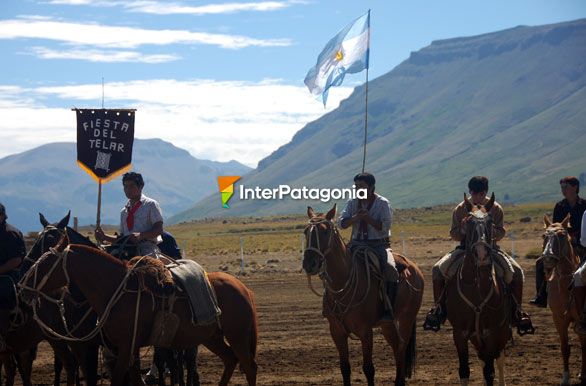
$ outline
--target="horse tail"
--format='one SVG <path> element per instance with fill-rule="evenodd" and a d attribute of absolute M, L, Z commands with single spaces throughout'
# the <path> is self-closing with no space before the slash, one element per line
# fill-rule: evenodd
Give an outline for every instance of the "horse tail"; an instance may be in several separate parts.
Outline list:
<path fill-rule="evenodd" d="M 416 345 L 416 331 L 417 329 L 414 322 L 412 329 L 411 337 L 407 346 L 405 353 L 405 370 L 406 378 L 410 379 L 415 373 L 416 358 L 417 354 Z"/>
<path fill-rule="evenodd" d="M 257 350 L 258 332 L 258 327 L 259 323 L 258 319 L 258 315 L 254 298 L 252 291 L 248 290 L 249 294 L 249 298 L 251 303 L 252 318 L 252 325 L 250 341 L 250 348 L 252 357 L 255 358 Z"/>

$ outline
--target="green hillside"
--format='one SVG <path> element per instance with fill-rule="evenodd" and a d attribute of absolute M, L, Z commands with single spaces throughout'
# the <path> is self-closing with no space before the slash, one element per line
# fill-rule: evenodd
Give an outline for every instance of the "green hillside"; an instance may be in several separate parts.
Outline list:
<path fill-rule="evenodd" d="M 390 72 L 369 82 L 369 140 L 367 154 L 367 169 L 377 176 L 377 189 L 397 207 L 417 207 L 460 200 L 470 175 L 487 174 L 498 199 L 514 202 L 551 201 L 559 197 L 558 179 L 565 174 L 586 175 L 586 108 L 586 19 L 553 25 L 517 28 L 478 36 L 437 41 L 416 52 Z M 258 168 L 241 181 L 246 186 L 272 187 L 281 184 L 314 187 L 349 187 L 354 174 L 361 169 L 365 88 L 361 85 L 334 111 L 307 125 L 288 143 L 260 162 Z M 237 194 L 232 200 L 230 210 L 222 210 L 215 195 L 201 201 L 190 209 L 173 217 L 172 222 L 214 216 L 235 216 L 302 212 L 307 203 L 298 201 L 238 201 Z"/>

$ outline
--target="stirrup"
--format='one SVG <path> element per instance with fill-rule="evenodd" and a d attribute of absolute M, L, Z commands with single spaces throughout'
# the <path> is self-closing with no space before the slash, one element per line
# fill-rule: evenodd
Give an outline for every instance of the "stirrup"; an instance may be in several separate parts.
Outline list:
<path fill-rule="evenodd" d="M 440 306 L 436 306 L 436 308 L 429 311 L 426 316 L 423 325 L 423 329 L 427 331 L 429 330 L 435 332 L 439 331 L 445 319 L 442 314 Z"/>
<path fill-rule="evenodd" d="M 519 314 L 517 317 L 517 331 L 518 335 L 522 336 L 527 334 L 531 334 L 532 336 L 535 332 L 535 329 L 529 316 L 529 315 L 524 312 L 519 312 Z"/>

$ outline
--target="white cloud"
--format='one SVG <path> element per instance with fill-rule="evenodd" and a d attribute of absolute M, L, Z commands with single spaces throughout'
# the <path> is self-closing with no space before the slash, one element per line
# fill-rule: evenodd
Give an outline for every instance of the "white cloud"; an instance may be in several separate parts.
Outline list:
<path fill-rule="evenodd" d="M 305 87 L 284 84 L 277 80 L 268 80 L 261 82 L 199 80 L 183 81 L 168 79 L 157 80 L 105 83 L 106 108 L 137 108 L 135 135 L 139 138 L 162 138 L 190 151 L 196 157 L 220 161 L 237 160 L 252 166 L 291 139 L 293 135 L 307 123 L 336 108 L 341 100 L 351 94 L 352 88 L 342 87 L 331 89 L 328 108 L 324 111 L 322 103 L 314 99 Z M 0 122 L 0 157 L 46 143 L 58 141 L 76 141 L 75 116 L 70 110 L 70 106 L 83 107 L 98 106 L 101 99 L 101 84 L 87 84 L 52 87 L 39 87 L 26 89 L 8 85 L 0 85 L 0 113 L 3 118 Z M 44 107 L 46 99 L 63 107 Z"/>
<path fill-rule="evenodd" d="M 66 59 L 81 60 L 95 62 L 106 62 L 110 63 L 131 62 L 151 63 L 152 64 L 174 61 L 180 59 L 178 55 L 159 54 L 149 55 L 134 51 L 97 50 L 91 49 L 54 50 L 44 47 L 31 47 L 30 52 L 41 59 Z"/>
<path fill-rule="evenodd" d="M 73 45 L 89 45 L 93 47 L 110 48 L 134 48 L 144 45 L 195 44 L 204 45 L 213 45 L 228 49 L 239 49 L 252 46 L 262 47 L 273 46 L 288 46 L 293 43 L 288 39 L 257 39 L 239 35 L 217 34 L 201 32 L 193 32 L 185 30 L 176 30 L 164 29 L 160 30 L 118 26 L 112 26 L 90 23 L 86 24 L 53 20 L 47 20 L 35 18 L 27 18 L 23 19 L 0 20 L 0 39 L 34 39 L 51 40 Z"/>
<path fill-rule="evenodd" d="M 80 0 L 53 0 L 48 2 L 49 4 L 64 5 L 82 5 L 104 7 L 121 7 L 133 12 L 147 13 L 160 15 L 179 14 L 199 15 L 214 14 L 222 14 L 248 11 L 265 12 L 278 10 L 287 8 L 296 3 L 293 1 L 272 1 L 250 2 L 233 2 L 195 6 L 191 6 L 178 2 L 148 1 L 102 1 Z"/>

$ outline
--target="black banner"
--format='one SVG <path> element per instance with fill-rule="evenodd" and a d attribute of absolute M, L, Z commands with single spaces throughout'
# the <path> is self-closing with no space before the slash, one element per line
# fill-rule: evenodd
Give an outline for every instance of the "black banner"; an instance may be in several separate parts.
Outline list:
<path fill-rule="evenodd" d="M 75 109 L 77 118 L 77 161 L 80 167 L 98 181 L 106 182 L 130 169 L 131 165 L 134 134 L 135 110 L 125 109 Z"/>

